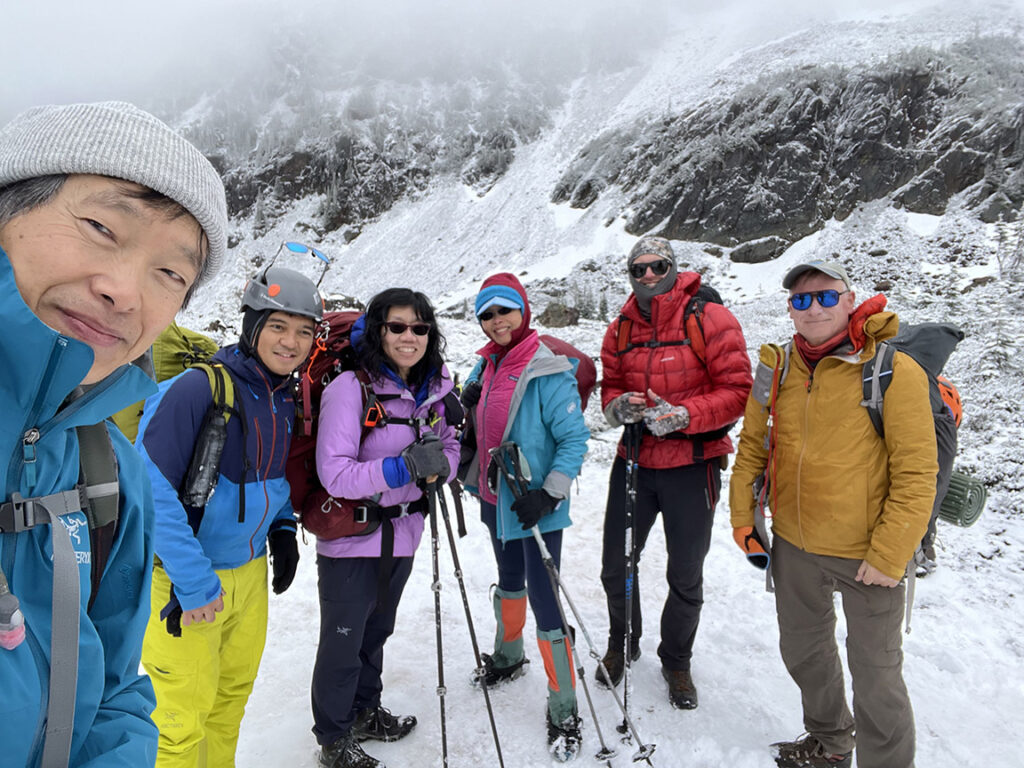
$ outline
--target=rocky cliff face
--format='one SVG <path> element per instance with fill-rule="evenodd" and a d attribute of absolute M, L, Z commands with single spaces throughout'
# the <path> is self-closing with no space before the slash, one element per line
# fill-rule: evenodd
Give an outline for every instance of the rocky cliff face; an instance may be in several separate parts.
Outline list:
<path fill-rule="evenodd" d="M 704 241 L 737 247 L 731 255 L 736 261 L 759 261 L 774 257 L 793 241 L 816 230 L 829 218 L 844 218 L 858 203 L 888 197 L 914 212 L 942 213 L 951 197 L 969 189 L 968 202 L 986 222 L 1015 216 L 1024 201 L 1024 103 L 1024 50 L 1018 39 L 979 37 L 948 51 L 914 50 L 869 69 L 856 71 L 834 67 L 810 67 L 758 80 L 727 99 L 706 102 L 689 113 L 661 118 L 638 132 L 611 132 L 590 141 L 563 175 L 551 198 L 581 209 L 591 205 L 603 191 L 615 184 L 628 195 L 630 213 L 627 230 L 638 235 L 653 230 L 671 239 Z"/>
<path fill-rule="evenodd" d="M 323 196 L 315 221 L 310 224 L 319 235 L 340 230 L 348 240 L 357 237 L 364 223 L 381 215 L 400 199 L 418 197 L 438 178 L 455 176 L 478 194 L 484 194 L 507 171 L 519 147 L 534 140 L 549 123 L 549 112 L 561 98 L 557 90 L 530 83 L 493 81 L 417 87 L 395 83 L 352 87 L 335 94 L 336 103 L 307 88 L 272 98 L 241 98 L 199 122 L 183 126 L 188 136 L 206 151 L 224 176 L 230 215 L 252 216 L 257 236 L 298 199 L 316 195 Z M 251 126 L 241 134 L 236 126 Z"/>

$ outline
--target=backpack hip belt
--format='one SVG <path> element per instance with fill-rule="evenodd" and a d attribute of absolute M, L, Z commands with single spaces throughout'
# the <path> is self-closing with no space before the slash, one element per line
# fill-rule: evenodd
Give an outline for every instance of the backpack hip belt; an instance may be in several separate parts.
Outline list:
<path fill-rule="evenodd" d="M 425 497 L 416 500 L 383 507 L 371 500 L 361 500 L 353 503 L 353 513 L 354 521 L 359 524 L 372 523 L 379 523 L 385 520 L 398 518 L 416 513 L 427 514 L 427 505 Z M 336 502 L 332 496 L 325 502 L 323 511 L 328 512 L 331 505 Z"/>

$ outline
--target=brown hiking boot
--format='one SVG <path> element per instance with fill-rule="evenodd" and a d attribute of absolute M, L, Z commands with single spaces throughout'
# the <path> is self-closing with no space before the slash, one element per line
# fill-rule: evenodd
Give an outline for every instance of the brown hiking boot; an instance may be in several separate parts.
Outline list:
<path fill-rule="evenodd" d="M 670 702 L 674 708 L 689 710 L 696 709 L 698 705 L 698 695 L 689 670 L 671 670 L 662 667 L 662 675 L 668 684 Z"/>
<path fill-rule="evenodd" d="M 609 648 L 603 658 L 602 663 L 610 676 L 611 682 L 606 678 L 600 665 L 595 672 L 595 681 L 600 685 L 606 688 L 617 686 L 622 679 L 624 674 L 625 658 L 622 650 Z M 640 647 L 635 647 L 631 661 L 636 661 L 641 655 Z"/>
<path fill-rule="evenodd" d="M 851 764 L 851 751 L 843 754 L 828 752 L 820 741 L 815 737 L 809 734 L 793 742 L 778 742 L 771 745 L 772 753 L 777 765 L 781 768 L 848 768 Z"/>

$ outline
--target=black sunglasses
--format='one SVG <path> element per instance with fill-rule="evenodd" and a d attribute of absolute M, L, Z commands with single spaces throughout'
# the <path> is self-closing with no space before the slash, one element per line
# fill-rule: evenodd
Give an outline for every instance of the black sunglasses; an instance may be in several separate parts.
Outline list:
<path fill-rule="evenodd" d="M 385 328 L 391 333 L 395 335 L 400 335 L 411 329 L 414 335 L 419 336 L 426 336 L 430 332 L 431 324 L 427 323 L 416 323 L 410 324 L 394 321 L 384 323 Z"/>
<path fill-rule="evenodd" d="M 493 310 L 489 309 L 478 315 L 478 322 L 485 322 L 491 320 L 496 314 L 502 316 L 508 315 L 517 309 L 505 306 L 499 306 Z"/>
<path fill-rule="evenodd" d="M 635 279 L 641 279 L 649 268 L 656 276 L 664 276 L 669 270 L 671 266 L 671 262 L 661 259 L 653 262 L 643 263 L 635 263 L 629 266 L 628 270 L 631 276 Z"/>

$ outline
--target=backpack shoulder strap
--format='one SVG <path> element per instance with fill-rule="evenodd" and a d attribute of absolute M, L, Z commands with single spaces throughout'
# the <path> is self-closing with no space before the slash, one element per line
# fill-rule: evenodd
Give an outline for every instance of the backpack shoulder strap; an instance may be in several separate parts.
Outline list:
<path fill-rule="evenodd" d="M 706 302 L 698 296 L 694 296 L 688 303 L 684 311 L 684 330 L 691 349 L 702 364 L 706 367 L 706 349 L 703 323 L 704 309 Z"/>
<path fill-rule="evenodd" d="M 631 331 L 632 321 L 624 315 L 620 314 L 618 320 L 616 351 L 616 356 L 621 356 L 634 347 L 629 342 Z"/>
<path fill-rule="evenodd" d="M 109 432 L 105 423 L 76 427 L 78 438 L 81 482 L 84 486 L 87 504 L 83 511 L 88 520 L 91 553 L 90 564 L 92 589 L 87 609 L 92 609 L 115 536 L 119 510 L 119 495 L 118 466 Z"/>
<path fill-rule="evenodd" d="M 896 349 L 887 342 L 883 341 L 877 344 L 875 356 L 864 364 L 862 374 L 863 399 L 861 405 L 866 407 L 873 426 L 879 437 L 884 438 L 883 406 L 885 393 L 891 381 L 893 370 L 893 360 Z"/>
<path fill-rule="evenodd" d="M 213 403 L 225 413 L 226 422 L 235 411 L 235 395 L 233 379 L 229 371 L 222 363 L 204 362 L 196 362 L 189 367 L 203 370 L 208 377 Z"/>

